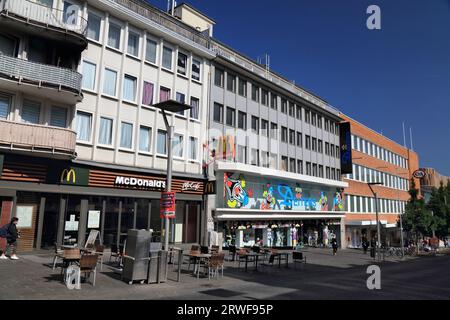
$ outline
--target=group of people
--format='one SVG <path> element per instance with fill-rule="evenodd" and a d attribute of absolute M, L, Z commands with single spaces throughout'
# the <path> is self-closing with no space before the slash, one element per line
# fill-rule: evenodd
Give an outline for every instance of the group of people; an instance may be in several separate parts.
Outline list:
<path fill-rule="evenodd" d="M 0 228 L 0 238 L 6 238 L 6 247 L 4 251 L 0 251 L 0 259 L 4 260 L 9 258 L 12 260 L 17 260 L 19 259 L 16 254 L 17 246 L 17 239 L 20 238 L 20 234 L 17 228 L 17 224 L 19 220 L 17 217 L 13 217 L 10 222 L 10 223 Z"/>

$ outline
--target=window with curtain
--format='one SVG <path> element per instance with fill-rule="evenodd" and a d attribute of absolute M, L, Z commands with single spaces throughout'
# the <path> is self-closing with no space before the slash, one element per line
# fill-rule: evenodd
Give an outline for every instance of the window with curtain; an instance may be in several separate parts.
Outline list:
<path fill-rule="evenodd" d="M 127 50 L 128 54 L 135 56 L 139 56 L 139 35 L 131 31 L 129 31 L 128 36 L 128 45 Z"/>
<path fill-rule="evenodd" d="M 104 78 L 103 89 L 103 93 L 114 97 L 116 96 L 116 90 L 117 76 L 117 72 L 113 70 L 105 68 Z"/>
<path fill-rule="evenodd" d="M 163 48 L 163 52 L 162 67 L 167 69 L 172 70 L 172 54 L 173 50 L 170 48 L 164 46 Z"/>
<path fill-rule="evenodd" d="M 76 25 L 78 20 L 79 8 L 79 6 L 67 1 L 64 1 L 64 5 L 63 10 L 64 14 L 63 15 L 63 19 L 64 23 L 71 25 Z"/>
<path fill-rule="evenodd" d="M 83 61 L 82 70 L 82 85 L 84 89 L 95 90 L 95 85 L 96 69 L 96 65 L 92 63 L 85 61 Z"/>
<path fill-rule="evenodd" d="M 108 35 L 108 46 L 112 47 L 116 49 L 120 49 L 120 43 L 121 31 L 121 27 L 115 24 L 110 22 L 109 24 Z"/>
<path fill-rule="evenodd" d="M 197 160 L 197 159 L 198 139 L 194 137 L 189 137 L 189 159 L 192 160 Z"/>
<path fill-rule="evenodd" d="M 177 101 L 184 104 L 185 102 L 185 94 L 178 92 L 176 94 L 176 101 Z M 180 111 L 176 112 L 178 114 L 184 116 L 185 114 L 185 110 Z"/>
<path fill-rule="evenodd" d="M 147 39 L 146 42 L 146 60 L 152 63 L 156 63 L 157 44 L 156 42 L 150 39 Z"/>
<path fill-rule="evenodd" d="M 23 102 L 22 111 L 21 116 L 23 121 L 27 123 L 39 124 L 41 104 L 38 102 L 32 101 L 25 99 Z"/>
<path fill-rule="evenodd" d="M 173 146 L 173 155 L 176 157 L 183 157 L 183 143 L 184 139 L 183 135 L 174 133 Z"/>
<path fill-rule="evenodd" d="M 47 7 L 52 8 L 53 4 L 53 0 L 37 0 L 33 1 L 39 4 L 43 5 Z"/>
<path fill-rule="evenodd" d="M 123 94 L 123 98 L 124 100 L 133 101 L 133 103 L 136 99 L 136 90 L 137 78 L 129 75 L 125 75 L 124 77 Z"/>
<path fill-rule="evenodd" d="M 152 83 L 144 81 L 143 86 L 143 93 L 142 104 L 147 105 L 149 106 L 153 104 L 153 96 L 154 86 Z"/>
<path fill-rule="evenodd" d="M 131 123 L 123 122 L 121 124 L 121 133 L 120 146 L 121 148 L 132 149 L 132 140 L 133 130 L 133 126 Z"/>
<path fill-rule="evenodd" d="M 67 109 L 62 107 L 52 106 L 51 111 L 50 125 L 53 126 L 57 127 L 66 128 L 67 126 Z"/>
<path fill-rule="evenodd" d="M 199 120 L 199 99 L 194 97 L 191 97 L 191 101 L 190 106 L 191 106 L 190 113 L 190 118 Z"/>
<path fill-rule="evenodd" d="M 178 54 L 177 67 L 177 71 L 179 74 L 186 75 L 186 74 L 187 68 L 186 70 L 187 64 L 187 55 L 184 54 L 180 52 Z"/>
<path fill-rule="evenodd" d="M 200 81 L 201 63 L 199 60 L 195 59 L 193 59 L 192 62 L 192 73 L 191 75 L 192 79 L 199 81 Z"/>
<path fill-rule="evenodd" d="M 91 130 L 92 116 L 91 114 L 80 111 L 77 111 L 76 126 L 77 136 L 77 140 L 82 141 L 90 141 L 91 134 Z"/>
<path fill-rule="evenodd" d="M 150 127 L 144 126 L 140 126 L 139 135 L 139 151 L 148 152 L 152 151 L 151 150 L 151 134 L 152 132 Z"/>
<path fill-rule="evenodd" d="M 213 118 L 214 121 L 219 123 L 223 123 L 223 105 L 216 103 L 214 103 L 214 107 Z"/>
<path fill-rule="evenodd" d="M 214 81 L 215 85 L 219 87 L 223 87 L 224 85 L 224 71 L 216 67 L 215 66 Z"/>
<path fill-rule="evenodd" d="M 100 120 L 100 125 L 98 141 L 99 144 L 107 145 L 111 145 L 112 143 L 112 128 L 113 120 L 108 118 L 101 117 Z"/>
<path fill-rule="evenodd" d="M 166 131 L 159 129 L 157 133 L 157 153 L 162 155 L 166 155 L 167 153 L 167 135 Z"/>
<path fill-rule="evenodd" d="M 170 89 L 164 87 L 160 87 L 160 97 L 159 102 L 162 102 L 166 101 L 170 99 Z"/>
<path fill-rule="evenodd" d="M 10 108 L 10 99 L 8 96 L 0 95 L 0 119 L 5 119 L 5 121 L 8 117 Z"/>
<path fill-rule="evenodd" d="M 101 18 L 89 11 L 88 16 L 87 36 L 87 37 L 92 40 L 99 41 L 100 39 L 100 34 Z"/>

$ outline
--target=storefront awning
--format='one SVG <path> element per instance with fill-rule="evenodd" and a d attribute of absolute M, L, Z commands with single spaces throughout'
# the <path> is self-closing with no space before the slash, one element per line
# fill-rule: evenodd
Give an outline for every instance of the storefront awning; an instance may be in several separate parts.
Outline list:
<path fill-rule="evenodd" d="M 215 218 L 220 221 L 229 220 L 291 220 L 314 219 L 340 219 L 345 217 L 345 212 L 325 211 L 300 211 L 282 210 L 270 211 L 266 210 L 238 209 L 232 209 L 225 208 L 221 209 L 215 209 Z"/>

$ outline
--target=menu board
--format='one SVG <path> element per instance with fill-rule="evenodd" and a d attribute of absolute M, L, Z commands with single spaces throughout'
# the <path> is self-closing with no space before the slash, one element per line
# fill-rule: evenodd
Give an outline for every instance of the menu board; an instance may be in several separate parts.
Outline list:
<path fill-rule="evenodd" d="M 33 212 L 33 210 L 34 206 L 25 206 L 17 205 L 16 210 L 16 216 L 19 220 L 17 224 L 18 229 L 19 228 L 32 228 Z"/>
<path fill-rule="evenodd" d="M 100 211 L 94 210 L 89 210 L 88 213 L 88 223 L 87 228 L 99 228 L 100 226 Z"/>

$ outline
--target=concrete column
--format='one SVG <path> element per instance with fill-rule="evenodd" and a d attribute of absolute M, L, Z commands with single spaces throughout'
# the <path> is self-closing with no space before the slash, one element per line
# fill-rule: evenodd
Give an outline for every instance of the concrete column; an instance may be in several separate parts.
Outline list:
<path fill-rule="evenodd" d="M 264 228 L 263 231 L 263 237 L 262 242 L 263 240 L 263 246 L 269 246 L 268 239 L 268 232 L 267 228 Z"/>
<path fill-rule="evenodd" d="M 345 220 L 346 219 L 342 218 L 340 220 L 340 237 L 341 239 L 340 244 L 340 248 L 342 249 L 346 249 L 347 247 L 347 242 L 345 228 Z"/>
<path fill-rule="evenodd" d="M 41 245 L 42 238 L 43 224 L 45 212 L 45 207 L 46 199 L 45 197 L 41 197 L 40 205 L 38 215 L 38 224 L 37 228 L 36 245 L 35 243 L 36 249 L 40 249 Z"/>
<path fill-rule="evenodd" d="M 78 246 L 84 246 L 86 238 L 87 217 L 88 211 L 88 201 L 87 199 L 83 199 L 81 200 L 80 211 L 79 225 L 78 234 Z"/>
<path fill-rule="evenodd" d="M 57 238 L 57 245 L 60 246 L 63 244 L 63 238 L 65 225 L 66 199 L 65 200 L 62 196 L 60 199 L 60 206 L 58 223 Z"/>
<path fill-rule="evenodd" d="M 236 230 L 236 247 L 238 248 L 243 247 L 243 230 Z"/>

